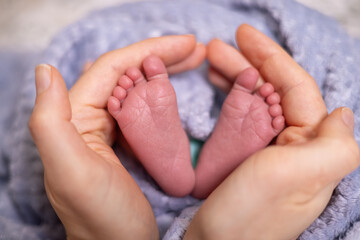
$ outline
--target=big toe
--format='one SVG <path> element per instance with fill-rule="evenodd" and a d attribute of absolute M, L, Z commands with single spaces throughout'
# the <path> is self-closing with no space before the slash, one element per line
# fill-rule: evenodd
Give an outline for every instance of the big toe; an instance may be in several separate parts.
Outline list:
<path fill-rule="evenodd" d="M 250 67 L 248 68 L 247 68 L 241 72 L 240 72 L 235 81 L 234 87 L 239 87 L 246 91 L 251 92 L 253 91 L 259 78 L 259 74 L 257 70 L 255 68 L 251 67 Z"/>
<path fill-rule="evenodd" d="M 144 59 L 143 65 L 144 71 L 149 82 L 150 81 L 155 79 L 159 79 L 168 78 L 168 74 L 165 66 L 162 60 L 159 57 L 152 55 Z"/>

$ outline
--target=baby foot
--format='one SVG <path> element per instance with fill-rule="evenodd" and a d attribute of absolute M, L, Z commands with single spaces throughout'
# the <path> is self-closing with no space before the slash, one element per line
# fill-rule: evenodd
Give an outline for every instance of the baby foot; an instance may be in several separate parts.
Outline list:
<path fill-rule="evenodd" d="M 191 164 L 189 140 L 182 126 L 178 112 L 175 92 L 169 80 L 166 69 L 162 61 L 157 56 L 150 56 L 145 59 L 143 63 L 144 76 L 140 70 L 134 67 L 127 70 L 125 75 L 120 78 L 117 85 L 108 101 L 108 111 L 116 120 L 124 136 L 141 163 L 149 173 L 165 192 L 174 196 L 185 196 L 191 192 L 195 183 L 195 178 L 193 169 Z"/>
<path fill-rule="evenodd" d="M 282 109 L 280 105 L 280 97 L 278 93 L 274 92 L 274 88 L 270 83 L 266 83 L 253 93 L 258 77 L 258 72 L 253 68 L 248 68 L 239 74 L 229 94 L 224 102 L 218 122 L 212 134 L 205 144 L 200 154 L 199 161 L 195 171 L 196 175 L 196 184 L 194 189 L 192 195 L 198 198 L 205 198 L 244 160 L 258 150 L 267 146 L 275 136 L 277 136 L 284 127 L 284 118 L 282 115 Z"/>

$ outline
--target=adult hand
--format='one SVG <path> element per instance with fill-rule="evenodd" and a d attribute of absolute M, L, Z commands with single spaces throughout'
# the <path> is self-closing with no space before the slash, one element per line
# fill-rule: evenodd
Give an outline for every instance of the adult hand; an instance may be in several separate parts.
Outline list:
<path fill-rule="evenodd" d="M 353 137 L 353 128 L 354 122 L 351 110 L 346 108 L 341 108 L 336 110 L 328 116 L 322 97 L 315 82 L 280 46 L 264 35 L 248 25 L 241 25 L 237 32 L 237 43 L 242 52 L 218 40 L 212 41 L 208 46 L 208 55 L 209 61 L 213 68 L 209 71 L 209 77 L 213 83 L 226 91 L 240 71 L 250 66 L 257 68 L 264 80 L 273 84 L 276 90 L 280 94 L 285 118 L 288 127 L 279 135 L 276 144 L 256 153 L 250 157 L 231 174 L 208 198 L 195 216 L 186 233 L 185 239 L 282 239 L 287 240 L 296 238 L 319 216 L 326 206 L 335 187 L 341 179 L 359 166 L 359 148 Z"/>
<path fill-rule="evenodd" d="M 39 151 L 45 170 L 45 185 L 48 197 L 55 210 L 65 227 L 68 239 L 158 239 L 158 231 L 154 215 L 148 202 L 135 182 L 121 164 L 110 146 L 113 142 L 115 134 L 115 125 L 111 117 L 106 110 L 107 100 L 116 85 L 119 78 L 127 68 L 140 65 L 145 57 L 151 54 L 159 56 L 167 66 L 170 73 L 179 72 L 197 67 L 205 59 L 205 46 L 197 45 L 194 36 L 169 36 L 160 38 L 146 40 L 122 49 L 117 50 L 107 53 L 99 58 L 87 72 L 77 81 L 68 94 L 66 87 L 61 75 L 54 67 L 47 65 L 39 65 L 36 69 L 36 80 L 37 94 L 36 103 L 29 124 L 31 132 Z"/>

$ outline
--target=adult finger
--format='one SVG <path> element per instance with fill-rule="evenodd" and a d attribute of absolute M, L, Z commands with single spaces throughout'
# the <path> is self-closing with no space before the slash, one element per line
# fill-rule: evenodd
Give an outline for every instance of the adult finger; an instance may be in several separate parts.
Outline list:
<path fill-rule="evenodd" d="M 167 70 L 169 74 L 176 74 L 185 71 L 193 69 L 200 65 L 204 60 L 206 56 L 206 47 L 201 43 L 197 43 L 197 45 L 193 52 L 186 58 L 180 62 L 172 65 L 167 66 Z"/>
<path fill-rule="evenodd" d="M 275 42 L 265 35 L 248 25 L 244 24 L 239 27 L 236 35 L 237 39 L 237 43 L 243 54 L 253 66 L 257 68 L 266 82 L 271 82 L 280 95 L 285 118 L 288 125 L 302 127 L 316 127 L 324 118 L 327 114 L 326 108 L 323 101 L 318 87 L 312 77 L 302 68 Z"/>
<path fill-rule="evenodd" d="M 233 82 L 229 81 L 221 72 L 214 68 L 210 66 L 208 70 L 208 78 L 211 84 L 212 84 L 221 90 L 226 93 L 230 92 L 231 89 L 233 85 Z"/>
<path fill-rule="evenodd" d="M 62 176 L 78 176 L 87 171 L 87 166 L 92 165 L 88 163 L 94 158 L 95 153 L 88 148 L 74 126 L 71 122 L 71 108 L 68 94 L 65 83 L 60 73 L 53 67 L 49 65 L 39 65 L 36 69 L 36 80 L 37 94 L 35 106 L 29 122 L 29 127 L 32 135 L 41 157 L 47 175 L 54 181 L 67 180 Z"/>
<path fill-rule="evenodd" d="M 247 59 L 243 56 L 241 54 L 237 49 L 229 45 L 218 39 L 213 39 L 208 43 L 207 48 L 207 57 L 212 67 L 216 69 L 220 72 L 229 80 L 234 81 L 239 73 L 245 69 L 252 66 Z"/>
<path fill-rule="evenodd" d="M 193 54 L 196 49 L 202 45 L 196 45 L 196 38 L 192 35 L 181 35 L 177 36 L 168 36 L 157 38 L 148 39 L 121 49 L 115 50 L 105 54 L 98 59 L 94 64 L 77 82 L 70 91 L 71 99 L 78 103 L 92 106 L 96 108 L 106 108 L 107 100 L 116 84 L 120 76 L 124 74 L 125 70 L 130 67 L 140 67 L 144 59 L 150 55 L 157 55 L 163 60 L 166 66 L 178 64 L 185 60 L 188 60 L 187 64 L 184 64 L 185 69 L 175 69 L 178 71 L 193 68 L 200 64 L 204 59 L 202 54 Z M 194 57 L 189 61 L 191 55 Z"/>
<path fill-rule="evenodd" d="M 243 56 L 239 50 L 222 41 L 218 39 L 214 39 L 207 45 L 207 57 L 211 66 L 209 73 L 209 81 L 217 87 L 228 92 L 236 78 L 240 73 L 242 71 L 252 66 L 248 60 Z M 216 69 L 216 73 L 221 73 L 221 76 L 225 76 L 225 81 L 217 77 L 211 69 Z M 264 82 L 260 76 L 255 89 L 262 85 Z"/>
<path fill-rule="evenodd" d="M 350 109 L 346 108 L 338 108 L 329 115 L 319 124 L 317 136 L 313 139 L 305 143 L 283 146 L 278 146 L 275 151 L 279 151 L 283 149 L 283 156 L 288 156 L 280 162 L 274 158 L 270 164 L 277 176 L 299 173 L 303 173 L 296 178 L 284 177 L 288 180 L 286 184 L 289 184 L 296 189 L 296 184 L 302 184 L 309 183 L 305 186 L 311 186 L 314 194 L 320 191 L 326 186 L 330 185 L 333 189 L 339 181 L 359 166 L 360 160 L 359 148 L 353 136 L 354 124 L 353 115 Z M 277 170 L 274 170 L 275 166 Z"/>

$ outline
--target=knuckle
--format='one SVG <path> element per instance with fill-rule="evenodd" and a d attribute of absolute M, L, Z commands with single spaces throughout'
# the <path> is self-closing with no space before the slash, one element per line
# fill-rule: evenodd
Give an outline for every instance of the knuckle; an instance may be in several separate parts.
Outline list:
<path fill-rule="evenodd" d="M 359 166 L 360 162 L 360 152 L 359 147 L 357 143 L 354 139 L 352 139 L 349 149 L 350 152 L 354 159 L 354 164 L 355 162 L 356 167 Z"/>
<path fill-rule="evenodd" d="M 349 139 L 341 141 L 339 144 L 339 149 L 343 149 L 341 150 L 342 152 L 345 160 L 346 159 L 349 162 L 347 163 L 351 165 L 349 166 L 353 169 L 357 168 L 360 164 L 360 154 L 359 147 L 357 143 L 354 138 L 349 138 Z"/>
<path fill-rule="evenodd" d="M 51 121 L 48 114 L 34 111 L 29 120 L 28 126 L 32 134 L 36 134 L 38 131 L 42 131 L 43 129 L 48 127 Z"/>

